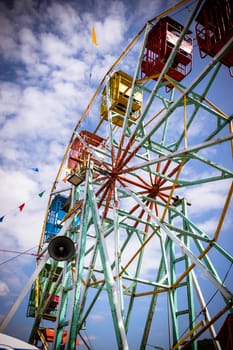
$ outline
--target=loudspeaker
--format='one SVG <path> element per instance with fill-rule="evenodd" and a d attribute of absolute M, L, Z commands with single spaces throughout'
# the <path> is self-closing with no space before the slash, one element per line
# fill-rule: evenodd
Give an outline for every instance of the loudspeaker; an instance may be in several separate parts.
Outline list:
<path fill-rule="evenodd" d="M 71 260 L 75 253 L 75 247 L 73 241 L 69 238 L 65 236 L 59 236 L 51 239 L 48 246 L 48 251 L 50 256 L 54 259 L 58 261 Z"/>

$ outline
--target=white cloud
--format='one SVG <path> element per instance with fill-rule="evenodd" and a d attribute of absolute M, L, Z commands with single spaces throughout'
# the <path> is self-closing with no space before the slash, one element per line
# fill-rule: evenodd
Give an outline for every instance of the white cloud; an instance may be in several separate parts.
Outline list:
<path fill-rule="evenodd" d="M 20 49 L 20 57 L 23 63 L 27 65 L 27 64 L 36 66 L 37 63 L 39 63 L 38 60 L 37 50 L 38 44 L 38 40 L 30 28 L 26 28 L 24 27 L 19 31 Z"/>
<path fill-rule="evenodd" d="M 13 170 L 9 171 L 0 169 L 1 187 L 1 193 L 2 199 L 0 204 L 2 211 L 5 207 L 8 211 L 11 207 L 13 202 L 14 203 L 28 200 L 31 196 L 31 195 L 37 191 L 37 187 L 35 182 L 30 177 L 28 172 L 24 168 L 24 172 L 19 170 Z M 23 196 L 21 195 L 23 191 Z"/>
<path fill-rule="evenodd" d="M 21 90 L 19 86 L 18 85 L 11 82 L 1 82 L 0 97 L 1 101 L 0 108 L 0 112 L 1 116 L 6 117 L 10 115 L 15 114 L 18 112 L 18 104 L 21 99 Z"/>
<path fill-rule="evenodd" d="M 4 17 L 4 12 L 0 12 L 1 31 L 0 32 L 0 54 L 6 59 L 7 59 L 11 60 L 16 58 L 18 46 L 16 42 L 15 32 L 14 31 L 14 27 L 12 24 L 11 20 L 5 16 Z"/>
<path fill-rule="evenodd" d="M 47 13 L 49 19 L 53 24 L 54 28 L 61 34 L 65 36 L 70 37 L 77 28 L 79 28 L 81 24 L 81 21 L 79 17 L 77 12 L 71 5 L 67 4 L 66 5 L 57 3 L 52 3 L 50 7 L 48 8 Z"/>
<path fill-rule="evenodd" d="M 53 83 L 60 82 L 72 82 L 77 84 L 79 82 L 84 80 L 88 67 L 86 63 L 81 61 L 77 59 L 71 58 L 62 57 L 59 61 L 59 69 L 57 69 L 53 71 L 51 76 L 52 80 L 52 82 L 51 87 Z"/>
<path fill-rule="evenodd" d="M 209 219 L 205 221 L 201 221 L 198 226 L 202 231 L 210 235 L 211 237 L 215 233 L 218 222 L 218 218 L 216 217 L 211 219 L 209 217 Z"/>
<path fill-rule="evenodd" d="M 126 30 L 125 25 L 119 17 L 119 19 L 115 18 L 106 18 L 104 22 L 102 23 L 97 23 L 96 28 L 99 39 L 99 42 L 101 46 L 101 51 L 104 51 L 112 47 L 113 49 L 119 45 L 122 41 L 124 37 L 124 33 Z"/>
<path fill-rule="evenodd" d="M 97 314 L 92 314 L 90 315 L 90 319 L 93 321 L 97 321 L 98 322 L 105 319 L 106 318 L 105 315 L 99 313 Z"/>
<path fill-rule="evenodd" d="M 58 65 L 59 66 L 62 60 L 62 58 L 71 55 L 73 51 L 71 47 L 65 42 L 60 39 L 56 34 L 50 33 L 42 33 L 40 37 L 41 45 L 41 53 L 46 56 L 45 57 L 46 63 L 54 66 Z"/>
<path fill-rule="evenodd" d="M 9 293 L 9 289 L 5 282 L 0 281 L 0 296 L 5 296 Z"/>
<path fill-rule="evenodd" d="M 196 215 L 200 214 L 202 215 L 208 212 L 210 213 L 216 210 L 222 209 L 226 198 L 226 195 L 230 187 L 229 182 L 225 181 L 221 181 L 223 182 L 219 182 L 213 183 L 209 183 L 202 185 L 201 184 L 193 187 L 187 188 L 185 191 L 185 196 L 188 201 L 192 204 L 189 210 L 191 214 L 195 214 Z"/>

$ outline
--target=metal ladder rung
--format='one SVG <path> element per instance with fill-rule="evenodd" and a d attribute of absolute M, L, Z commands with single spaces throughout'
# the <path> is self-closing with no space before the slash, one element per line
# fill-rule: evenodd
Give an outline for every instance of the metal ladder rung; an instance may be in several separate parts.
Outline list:
<path fill-rule="evenodd" d="M 185 256 L 182 256 L 178 258 L 174 260 L 173 259 L 173 264 L 176 264 L 177 263 L 185 260 Z"/>
<path fill-rule="evenodd" d="M 182 287 L 187 286 L 187 282 L 182 282 L 181 284 L 180 282 L 178 286 L 177 284 L 177 288 L 181 288 Z"/>
<path fill-rule="evenodd" d="M 46 350 L 50 350 L 50 349 L 46 340 L 43 334 L 39 328 L 37 331 L 37 333 L 42 343 Z"/>
<path fill-rule="evenodd" d="M 185 310 L 181 310 L 176 312 L 176 316 L 185 315 L 185 314 L 189 314 L 189 310 L 187 309 Z"/>

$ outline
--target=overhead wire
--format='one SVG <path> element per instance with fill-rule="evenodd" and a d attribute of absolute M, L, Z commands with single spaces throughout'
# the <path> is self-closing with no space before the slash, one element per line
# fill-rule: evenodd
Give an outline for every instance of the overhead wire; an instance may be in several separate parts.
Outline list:
<path fill-rule="evenodd" d="M 86 330 L 85 329 L 85 333 L 89 344 L 91 350 L 93 350 L 93 346 L 92 345 L 89 337 Z"/>
<path fill-rule="evenodd" d="M 93 348 L 89 338 L 86 331 L 85 332 L 86 336 L 89 343 L 89 345 L 83 336 L 82 337 L 81 332 L 78 333 L 84 344 L 88 350 L 93 350 Z"/>
<path fill-rule="evenodd" d="M 94 51 L 98 45 L 97 41 L 95 28 L 94 24 L 96 21 L 96 4 L 95 0 L 93 0 L 93 21 L 91 31 L 91 36 L 92 42 L 90 54 L 91 61 L 90 64 L 89 81 L 89 86 L 91 89 L 92 85 L 92 75 L 94 66 L 95 58 L 94 60 L 95 55 L 95 51 Z"/>
<path fill-rule="evenodd" d="M 176 11 L 175 10 L 173 14 L 176 15 L 183 12 L 187 10 L 189 12 L 190 12 L 190 8 L 196 1 L 197 0 L 194 0 L 190 1 L 190 3 L 187 3 L 187 5 L 183 7 Z"/>
<path fill-rule="evenodd" d="M 216 295 L 219 291 L 218 289 L 217 289 L 210 298 L 206 304 L 196 316 L 194 320 L 192 320 L 192 327 L 194 323 L 202 313 L 204 313 L 207 307 L 212 301 Z M 221 285 L 223 286 L 224 283 L 226 279 L 229 274 L 233 264 L 233 260 L 230 264 L 230 265 L 224 277 Z M 184 336 L 189 329 L 189 327 L 187 327 L 183 332 L 180 337 L 181 339 Z"/>
<path fill-rule="evenodd" d="M 35 246 L 33 247 L 28 249 L 22 252 L 12 251 L 1 249 L 0 248 L 0 252 L 14 253 L 18 254 L 17 255 L 10 258 L 0 263 L 0 267 L 1 266 L 5 264 L 14 260 L 20 256 L 24 255 L 39 256 L 35 253 L 27 253 L 33 249 L 37 248 L 37 246 Z"/>

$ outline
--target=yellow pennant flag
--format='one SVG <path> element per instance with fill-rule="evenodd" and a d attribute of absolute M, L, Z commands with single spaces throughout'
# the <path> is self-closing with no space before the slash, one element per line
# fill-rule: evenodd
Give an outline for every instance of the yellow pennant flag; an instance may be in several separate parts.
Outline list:
<path fill-rule="evenodd" d="M 64 170 L 69 174 L 70 174 L 72 169 L 70 168 L 65 168 Z"/>
<path fill-rule="evenodd" d="M 97 40 L 96 33 L 94 26 L 92 26 L 92 43 L 97 46 L 98 46 Z"/>

